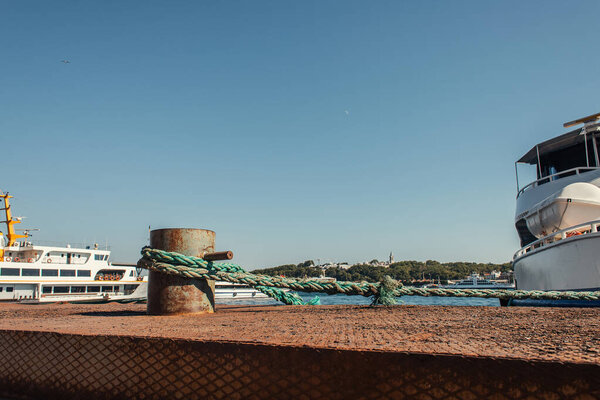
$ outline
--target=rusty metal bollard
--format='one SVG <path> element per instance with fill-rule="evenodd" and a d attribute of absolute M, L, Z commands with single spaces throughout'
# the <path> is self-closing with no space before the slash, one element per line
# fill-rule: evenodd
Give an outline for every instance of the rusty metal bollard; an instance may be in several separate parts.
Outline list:
<path fill-rule="evenodd" d="M 199 280 L 164 274 L 150 270 L 148 288 L 147 314 L 154 315 L 162 315 L 192 313 L 214 313 L 215 280 Z M 215 232 L 202 229 L 170 228 L 172 229 L 159 229 L 150 231 L 150 246 L 157 249 L 177 252 L 188 256 L 203 257 L 208 253 L 213 253 L 215 244 Z"/>

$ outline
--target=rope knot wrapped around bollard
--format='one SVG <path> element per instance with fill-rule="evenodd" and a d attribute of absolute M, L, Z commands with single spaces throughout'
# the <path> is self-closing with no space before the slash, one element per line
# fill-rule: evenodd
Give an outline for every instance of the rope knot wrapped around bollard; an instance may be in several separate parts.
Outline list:
<path fill-rule="evenodd" d="M 375 295 L 373 300 L 372 305 L 381 305 L 388 306 L 397 304 L 395 292 L 398 287 L 403 285 L 397 281 L 386 275 L 384 276 L 379 285 L 379 294 Z"/>
<path fill-rule="evenodd" d="M 141 252 L 142 258 L 137 262 L 138 267 L 163 273 L 182 276 L 189 278 L 215 280 L 226 281 L 232 283 L 239 283 L 248 285 L 274 299 L 282 302 L 288 305 L 316 305 L 321 302 L 318 296 L 312 299 L 308 302 L 304 302 L 297 294 L 285 292 L 279 288 L 270 286 L 260 285 L 261 280 L 254 279 L 257 275 L 248 273 L 239 266 L 232 263 L 223 263 L 215 264 L 211 261 L 207 261 L 202 258 L 187 256 L 174 252 L 170 252 L 144 247 Z"/>
<path fill-rule="evenodd" d="M 247 272 L 240 266 L 232 263 L 216 263 L 196 257 L 187 256 L 174 252 L 170 252 L 144 247 L 141 252 L 142 258 L 136 263 L 139 267 L 163 273 L 198 279 L 216 280 L 247 285 L 277 300 L 289 305 L 315 305 L 320 303 L 319 296 L 306 303 L 295 293 L 287 292 L 281 289 L 316 293 L 356 295 L 373 298 L 372 305 L 396 305 L 396 297 L 411 295 L 415 296 L 470 297 L 508 299 L 567 300 L 600 300 L 600 291 L 554 291 L 495 289 L 471 289 L 425 288 L 404 286 L 387 275 L 380 283 L 341 281 L 325 281 L 317 279 L 301 279 L 269 276 Z"/>

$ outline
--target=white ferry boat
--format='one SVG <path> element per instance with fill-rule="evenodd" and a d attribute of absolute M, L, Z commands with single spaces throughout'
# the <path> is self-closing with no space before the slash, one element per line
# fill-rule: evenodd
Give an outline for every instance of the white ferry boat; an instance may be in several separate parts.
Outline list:
<path fill-rule="evenodd" d="M 0 198 L 4 203 L 5 222 L 7 229 L 6 236 L 0 231 L 0 301 L 17 301 L 31 303 L 62 302 L 97 302 L 118 301 L 122 302 L 145 301 L 147 297 L 147 276 L 134 264 L 114 263 L 110 261 L 110 249 L 95 244 L 90 246 L 80 245 L 51 246 L 34 244 L 29 241 L 29 231 L 25 230 L 23 234 L 17 234 L 14 226 L 22 221 L 13 217 L 9 199 L 13 197 L 0 192 Z M 260 299 L 268 296 L 246 285 L 217 281 L 215 285 L 215 299 Z"/>
<path fill-rule="evenodd" d="M 23 234 L 17 234 L 14 226 L 22 221 L 18 218 L 13 218 L 9 199 L 13 197 L 0 192 L 0 197 L 4 204 L 5 223 L 7 228 L 6 236 L 0 232 L 0 301 L 17 301 L 37 303 L 66 301 L 73 302 L 122 301 L 138 301 L 146 299 L 147 278 L 141 274 L 141 270 L 134 266 L 113 264 L 109 261 L 110 251 L 97 245 L 83 246 L 49 246 L 33 244 L 29 240 L 29 233 L 26 229 Z"/>
<path fill-rule="evenodd" d="M 514 164 L 527 164 L 535 168 L 537 179 L 523 187 L 519 187 L 519 172 L 517 168 L 517 202 L 515 224 L 523 247 L 512 257 L 517 289 L 534 290 L 600 290 L 600 183 L 600 146 L 599 113 L 563 124 L 565 128 L 584 123 L 583 128 L 574 130 L 536 145 Z"/>

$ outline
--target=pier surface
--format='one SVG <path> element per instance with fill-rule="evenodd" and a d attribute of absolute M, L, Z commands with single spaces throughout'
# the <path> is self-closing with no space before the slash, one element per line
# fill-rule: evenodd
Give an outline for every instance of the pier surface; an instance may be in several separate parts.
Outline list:
<path fill-rule="evenodd" d="M 147 316 L 145 304 L 111 304 L 92 305 L 56 304 L 41 305 L 0 304 L 0 396 L 30 398 L 188 398 L 413 398 L 600 398 L 600 309 L 413 306 L 376 307 L 358 306 L 218 306 L 215 314 L 168 316 Z"/>
<path fill-rule="evenodd" d="M 59 304 L 34 305 L 14 304 L 0 304 L 0 329 L 38 331 L 91 335 L 118 335 L 265 344 L 282 346 L 307 346 L 323 348 L 427 353 L 558 361 L 600 363 L 600 309 L 564 308 L 417 306 L 374 307 L 360 306 L 218 306 L 218 312 L 211 315 L 147 316 L 144 303 L 133 305 L 110 303 L 93 305 Z"/>

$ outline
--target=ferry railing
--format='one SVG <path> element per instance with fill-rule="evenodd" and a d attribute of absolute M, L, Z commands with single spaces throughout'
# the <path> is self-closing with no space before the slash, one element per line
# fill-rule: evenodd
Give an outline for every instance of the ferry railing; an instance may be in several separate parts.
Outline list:
<path fill-rule="evenodd" d="M 582 173 L 600 169 L 600 167 L 576 167 L 550 175 L 544 177 L 534 181 L 525 186 L 518 191 L 517 198 L 524 192 L 534 187 L 547 183 L 551 181 L 560 179 L 564 177 L 582 174 Z"/>
<path fill-rule="evenodd" d="M 70 248 L 76 250 L 101 250 L 106 251 L 110 250 L 110 246 L 106 245 L 102 245 L 95 243 L 86 243 L 64 242 L 40 240 L 36 240 L 35 242 L 27 241 L 15 242 L 14 246 L 19 247 L 46 246 L 51 247 Z"/>
<path fill-rule="evenodd" d="M 515 253 L 513 257 L 513 260 L 541 247 L 552 244 L 565 239 L 593 233 L 598 233 L 600 226 L 600 220 L 595 220 L 560 230 L 545 236 L 525 246 Z"/>

